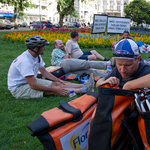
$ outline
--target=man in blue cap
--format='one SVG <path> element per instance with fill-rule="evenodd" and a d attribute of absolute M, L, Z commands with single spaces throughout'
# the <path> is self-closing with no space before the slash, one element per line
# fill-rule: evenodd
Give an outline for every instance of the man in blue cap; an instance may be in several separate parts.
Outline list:
<path fill-rule="evenodd" d="M 116 61 L 116 66 L 109 75 L 99 80 L 98 81 L 96 84 L 97 87 L 103 84 L 108 83 L 112 86 L 115 85 L 120 88 L 130 90 L 138 88 L 146 88 L 144 87 L 150 88 L 150 66 L 141 61 L 141 57 L 139 54 L 138 46 L 137 45 L 133 40 L 129 39 L 123 39 L 117 43 L 115 47 L 115 51 L 114 52 L 113 57 Z"/>

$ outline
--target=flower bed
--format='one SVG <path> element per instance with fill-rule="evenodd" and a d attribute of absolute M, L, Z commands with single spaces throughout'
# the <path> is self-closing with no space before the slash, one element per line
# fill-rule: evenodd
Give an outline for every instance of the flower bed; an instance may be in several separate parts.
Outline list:
<path fill-rule="evenodd" d="M 70 39 L 70 33 L 72 30 L 70 29 L 59 29 L 49 28 L 51 29 L 43 30 L 41 29 L 32 31 L 28 31 L 12 32 L 13 33 L 3 35 L 3 40 L 11 42 L 24 43 L 26 38 L 33 36 L 40 36 L 49 41 L 50 43 L 50 45 L 52 45 L 54 41 L 58 39 L 62 40 L 64 44 Z M 73 29 L 73 30 L 77 30 L 80 34 L 80 39 L 79 37 L 78 44 L 79 44 L 81 48 L 108 48 L 106 47 L 110 48 L 112 44 L 113 41 L 117 42 L 122 37 L 118 35 L 114 35 L 96 34 L 91 34 L 91 30 L 87 29 Z M 131 34 L 130 33 L 132 39 L 136 41 L 141 41 L 146 44 L 150 44 L 150 34 L 132 33 Z"/>

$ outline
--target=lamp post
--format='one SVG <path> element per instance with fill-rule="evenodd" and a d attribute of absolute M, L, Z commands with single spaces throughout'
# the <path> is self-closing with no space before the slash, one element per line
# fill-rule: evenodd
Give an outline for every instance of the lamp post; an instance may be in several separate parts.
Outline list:
<path fill-rule="evenodd" d="M 40 29 L 41 27 L 41 5 L 40 0 L 39 1 L 39 11 L 40 23 Z"/>

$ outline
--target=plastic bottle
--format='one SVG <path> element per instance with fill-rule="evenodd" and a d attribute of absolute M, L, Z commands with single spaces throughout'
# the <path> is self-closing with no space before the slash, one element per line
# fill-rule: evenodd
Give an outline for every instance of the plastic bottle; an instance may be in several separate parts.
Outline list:
<path fill-rule="evenodd" d="M 76 92 L 75 94 L 74 90 L 71 90 L 69 96 L 69 101 L 76 99 L 77 97 Z"/>

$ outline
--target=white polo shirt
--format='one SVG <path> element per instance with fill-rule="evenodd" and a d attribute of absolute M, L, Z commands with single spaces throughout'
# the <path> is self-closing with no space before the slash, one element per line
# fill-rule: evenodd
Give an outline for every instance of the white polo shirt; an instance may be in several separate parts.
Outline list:
<path fill-rule="evenodd" d="M 24 52 L 13 61 L 10 67 L 8 72 L 8 76 L 7 80 L 8 90 L 11 92 L 15 91 L 15 89 L 19 86 L 23 84 L 26 84 L 27 82 L 25 78 L 27 76 L 29 76 L 34 75 L 36 79 L 36 77 L 38 72 L 38 69 L 44 66 L 46 64 L 43 61 L 41 55 L 40 58 L 40 64 L 37 56 L 35 59 L 28 51 L 28 50 Z"/>

